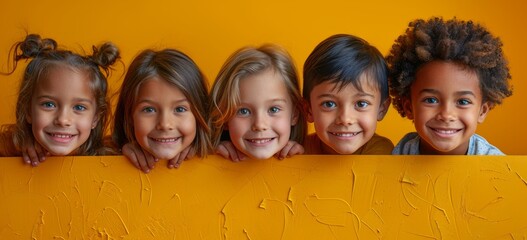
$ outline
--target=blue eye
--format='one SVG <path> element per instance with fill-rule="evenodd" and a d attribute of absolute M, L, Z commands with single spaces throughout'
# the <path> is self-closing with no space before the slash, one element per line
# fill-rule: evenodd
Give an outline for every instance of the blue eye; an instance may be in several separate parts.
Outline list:
<path fill-rule="evenodd" d="M 176 113 L 186 112 L 188 110 L 184 107 L 176 107 L 175 110 Z"/>
<path fill-rule="evenodd" d="M 369 102 L 365 101 L 359 101 L 356 103 L 356 107 L 361 108 L 365 108 L 369 106 L 370 105 Z"/>
<path fill-rule="evenodd" d="M 140 111 L 147 113 L 149 113 L 156 112 L 155 108 L 151 107 L 145 107 Z"/>
<path fill-rule="evenodd" d="M 239 115 L 243 116 L 248 115 L 250 114 L 250 110 L 247 108 L 240 108 L 239 110 L 238 108 L 237 115 Z"/>
<path fill-rule="evenodd" d="M 276 113 L 280 112 L 281 109 L 278 107 L 272 107 L 269 109 L 269 113 Z"/>
<path fill-rule="evenodd" d="M 55 103 L 51 102 L 45 102 L 41 103 L 41 106 L 45 108 L 54 108 L 56 107 Z"/>
<path fill-rule="evenodd" d="M 333 101 L 326 101 L 322 103 L 321 106 L 325 108 L 334 108 L 336 107 L 336 103 Z"/>
<path fill-rule="evenodd" d="M 422 101 L 429 104 L 433 104 L 438 103 L 438 100 L 435 98 L 433 98 L 429 97 L 431 98 L 426 98 Z"/>
<path fill-rule="evenodd" d="M 459 100 L 458 101 L 458 105 L 468 105 L 472 103 L 470 100 L 466 99 L 461 99 Z"/>
<path fill-rule="evenodd" d="M 86 107 L 82 105 L 76 105 L 72 108 L 76 111 L 83 111 L 87 110 L 87 107 Z"/>

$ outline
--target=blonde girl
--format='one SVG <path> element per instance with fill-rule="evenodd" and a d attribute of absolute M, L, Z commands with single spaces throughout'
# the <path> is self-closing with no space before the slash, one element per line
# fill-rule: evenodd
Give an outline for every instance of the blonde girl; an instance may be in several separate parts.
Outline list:
<path fill-rule="evenodd" d="M 295 66 L 287 52 L 275 45 L 264 45 L 258 48 L 250 47 L 242 48 L 231 55 L 221 69 L 212 88 L 211 95 L 211 115 L 209 120 L 212 130 L 211 140 L 217 153 L 226 158 L 236 161 L 242 160 L 247 156 L 254 159 L 265 159 L 275 156 L 281 159 L 287 156 L 303 153 L 303 148 L 301 144 L 306 133 L 306 122 L 302 110 L 302 103 Z"/>

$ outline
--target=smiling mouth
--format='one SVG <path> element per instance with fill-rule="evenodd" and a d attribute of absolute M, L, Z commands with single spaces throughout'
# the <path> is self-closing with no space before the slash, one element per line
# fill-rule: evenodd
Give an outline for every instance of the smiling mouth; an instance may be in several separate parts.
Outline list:
<path fill-rule="evenodd" d="M 275 139 L 276 138 L 264 138 L 262 139 L 244 139 L 247 141 L 251 143 L 258 144 L 264 144 L 269 142 Z"/>
<path fill-rule="evenodd" d="M 352 137 L 357 135 L 361 133 L 362 132 L 328 132 L 332 135 L 339 137 Z"/>
<path fill-rule="evenodd" d="M 445 135 L 449 135 L 454 134 L 462 130 L 460 129 L 445 129 L 431 128 L 434 132 Z"/>
<path fill-rule="evenodd" d="M 163 143 L 173 143 L 178 141 L 181 137 L 176 137 L 178 138 L 149 138 L 152 140 L 156 142 Z"/>
<path fill-rule="evenodd" d="M 75 136 L 77 136 L 76 134 L 72 134 L 56 133 L 51 133 L 47 132 L 46 134 L 51 137 L 49 138 L 56 143 L 61 144 L 66 144 L 72 141 Z"/>
<path fill-rule="evenodd" d="M 61 134 L 47 133 L 51 136 L 55 138 L 66 139 L 72 138 L 75 135 L 67 134 Z"/>

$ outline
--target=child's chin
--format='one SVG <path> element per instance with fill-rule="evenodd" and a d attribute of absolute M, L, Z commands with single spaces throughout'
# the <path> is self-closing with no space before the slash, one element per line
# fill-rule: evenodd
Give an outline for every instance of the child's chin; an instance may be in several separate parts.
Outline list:
<path fill-rule="evenodd" d="M 167 160 L 172 159 L 178 155 L 179 153 L 180 152 L 176 152 L 174 153 L 152 153 L 153 156 L 160 160 Z"/>
<path fill-rule="evenodd" d="M 64 149 L 56 148 L 50 147 L 52 148 L 45 148 L 49 155 L 54 156 L 64 156 L 73 155 L 74 151 L 69 149 Z"/>
<path fill-rule="evenodd" d="M 275 155 L 273 154 L 267 154 L 257 153 L 255 154 L 248 154 L 246 155 L 250 157 L 249 158 L 257 160 L 265 160 L 273 157 Z"/>

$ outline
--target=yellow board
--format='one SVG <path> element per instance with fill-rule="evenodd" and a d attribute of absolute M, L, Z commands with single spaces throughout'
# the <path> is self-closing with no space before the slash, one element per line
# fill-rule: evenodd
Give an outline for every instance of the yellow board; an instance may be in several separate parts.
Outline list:
<path fill-rule="evenodd" d="M 17 41 L 21 41 L 27 32 L 36 33 L 56 40 L 63 47 L 80 52 L 84 50 L 89 53 L 92 45 L 107 41 L 113 41 L 121 48 L 123 65 L 118 65 L 110 80 L 112 93 L 116 92 L 122 81 L 125 68 L 137 53 L 146 48 L 176 48 L 188 54 L 199 65 L 210 82 L 214 80 L 222 64 L 231 53 L 242 46 L 274 43 L 284 46 L 292 54 L 300 73 L 308 55 L 319 42 L 333 34 L 346 33 L 360 36 L 379 48 L 383 54 L 387 54 L 394 40 L 403 33 L 410 21 L 417 18 L 429 18 L 433 16 L 454 17 L 465 20 L 473 20 L 489 28 L 492 33 L 500 37 L 504 44 L 504 52 L 510 64 L 514 94 L 501 105 L 492 110 L 483 124 L 478 127 L 478 133 L 507 154 L 527 154 L 523 141 L 516 141 L 527 136 L 525 104 L 527 100 L 527 74 L 525 70 L 527 34 L 524 27 L 527 22 L 526 5 L 525 0 L 462 0 L 425 1 L 419 0 L 361 0 L 339 0 L 317 1 L 283 0 L 250 1 L 244 0 L 101 0 L 2 0 L 0 4 L 0 71 L 8 71 L 7 57 L 10 47 Z M 22 63 L 12 76 L 0 76 L 0 124 L 15 122 L 14 110 L 19 80 L 26 64 Z M 378 126 L 378 133 L 389 138 L 395 143 L 406 133 L 414 130 L 410 120 L 402 119 L 393 108 Z"/>
<path fill-rule="evenodd" d="M 37 167 L 24 166 L 20 158 L 0 158 L 0 239 L 323 239 L 525 239 L 527 235 L 527 156 L 489 157 L 371 156 L 299 156 L 281 161 L 275 159 L 234 163 L 216 156 L 186 161 L 179 169 L 167 169 L 165 161 L 160 162 L 151 173 L 145 174 L 136 169 L 123 157 L 54 157 Z"/>

